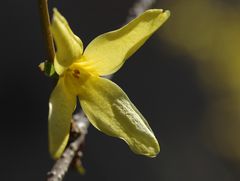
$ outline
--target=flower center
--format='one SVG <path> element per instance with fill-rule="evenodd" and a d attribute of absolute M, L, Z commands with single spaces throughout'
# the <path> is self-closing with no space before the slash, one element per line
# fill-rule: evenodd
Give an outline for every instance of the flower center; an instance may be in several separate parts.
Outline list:
<path fill-rule="evenodd" d="M 86 89 L 84 89 L 85 85 L 85 82 L 90 78 L 98 75 L 89 64 L 90 63 L 82 62 L 75 62 L 66 70 L 62 78 L 64 78 L 64 81 L 69 90 L 73 93 L 71 94 L 77 95 L 81 94 L 82 91 Z"/>
<path fill-rule="evenodd" d="M 80 78 L 80 71 L 76 69 L 74 69 L 73 72 L 73 76 L 78 79 Z"/>
<path fill-rule="evenodd" d="M 79 79 L 83 78 L 84 79 L 89 77 L 90 76 L 99 76 L 96 72 L 91 64 L 87 61 L 81 61 L 80 59 L 80 61 L 73 63 L 68 69 L 71 73 L 74 78 Z"/>

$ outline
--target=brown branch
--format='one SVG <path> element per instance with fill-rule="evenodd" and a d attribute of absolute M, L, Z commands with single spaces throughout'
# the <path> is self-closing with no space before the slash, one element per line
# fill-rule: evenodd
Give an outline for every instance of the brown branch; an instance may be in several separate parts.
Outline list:
<path fill-rule="evenodd" d="M 80 164 L 77 166 L 81 166 L 81 161 L 80 159 L 82 155 L 82 153 L 80 149 L 80 146 L 84 143 L 86 134 L 87 134 L 87 130 L 89 125 L 89 123 L 83 112 L 80 113 L 76 114 L 75 114 L 73 118 L 72 128 L 71 132 L 75 139 L 73 142 L 71 142 L 62 155 L 55 163 L 53 167 L 49 173 L 48 171 L 47 177 L 47 181 L 58 181 L 62 180 L 73 160 L 76 158 L 76 163 Z"/>
<path fill-rule="evenodd" d="M 71 134 L 74 138 L 67 148 L 65 150 L 62 156 L 55 163 L 53 167 L 49 173 L 48 171 L 47 177 L 47 181 L 62 181 L 70 165 L 74 162 L 75 166 L 81 167 L 82 161 L 81 163 L 82 152 L 80 148 L 84 142 L 87 131 L 89 124 L 89 122 L 83 112 L 81 112 L 73 116 L 72 127 L 72 129 Z M 46 40 L 47 38 L 46 44 L 47 42 L 48 51 L 50 59 L 53 63 L 54 54 L 55 56 L 55 51 L 52 36 L 50 30 L 50 24 L 48 11 L 47 4 L 47 0 L 39 0 L 40 4 L 41 14 L 43 20 L 43 24 Z M 152 5 L 157 0 L 138 0 L 130 10 L 129 15 L 127 18 L 127 22 L 128 22 L 152 6 Z M 107 78 L 111 79 L 113 75 L 106 77 Z"/>
<path fill-rule="evenodd" d="M 45 44 L 47 49 L 48 61 L 52 63 L 54 62 L 55 52 L 54 44 L 51 31 L 50 28 L 50 21 L 48 7 L 48 0 L 39 0 L 39 6 L 40 16 L 42 24 L 43 33 L 45 41 Z"/>

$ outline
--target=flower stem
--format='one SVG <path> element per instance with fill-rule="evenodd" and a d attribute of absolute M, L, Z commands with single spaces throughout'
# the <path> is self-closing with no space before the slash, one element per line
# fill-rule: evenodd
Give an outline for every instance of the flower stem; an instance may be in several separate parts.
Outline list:
<path fill-rule="evenodd" d="M 43 31 L 46 47 L 47 48 L 48 60 L 49 62 L 53 63 L 55 55 L 55 51 L 53 39 L 52 34 L 50 28 L 50 22 L 48 6 L 48 0 L 39 0 L 40 18 L 41 16 L 42 26 Z"/>
<path fill-rule="evenodd" d="M 73 161 L 78 164 L 79 168 L 83 169 L 81 161 L 82 154 L 81 146 L 84 143 L 88 128 L 89 124 L 88 120 L 85 116 L 83 112 L 79 112 L 81 113 L 78 113 L 73 116 L 72 125 L 72 132 L 77 135 L 75 135 L 75 140 L 69 144 L 69 145 L 65 150 L 61 157 L 56 161 L 53 167 L 49 173 L 48 171 L 47 177 L 47 181 L 62 181 L 69 167 Z"/>

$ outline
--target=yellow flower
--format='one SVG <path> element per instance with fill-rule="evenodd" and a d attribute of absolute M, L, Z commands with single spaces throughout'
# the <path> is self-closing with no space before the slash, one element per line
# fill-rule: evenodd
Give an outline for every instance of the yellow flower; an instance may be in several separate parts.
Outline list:
<path fill-rule="evenodd" d="M 75 109 L 77 98 L 79 99 L 81 107 L 89 120 L 94 127 L 108 135 L 123 139 L 129 146 L 133 152 L 151 157 L 155 156 L 159 153 L 160 149 L 159 145 L 150 127 L 145 119 L 129 99 L 122 89 L 110 80 L 100 77 L 114 73 L 124 64 L 125 60 L 131 56 L 138 48 L 142 46 L 147 39 L 166 21 L 171 12 L 157 9 L 148 10 L 138 17 L 120 29 L 100 35 L 91 42 L 83 53 L 83 45 L 81 40 L 73 33 L 64 17 L 55 9 L 52 21 L 51 29 L 57 48 L 56 57 L 54 61 L 54 67 L 59 76 L 58 82 L 50 97 L 49 106 L 49 145 L 51 155 L 55 158 L 60 157 L 65 148 L 69 138 L 70 127 L 72 115 Z"/>

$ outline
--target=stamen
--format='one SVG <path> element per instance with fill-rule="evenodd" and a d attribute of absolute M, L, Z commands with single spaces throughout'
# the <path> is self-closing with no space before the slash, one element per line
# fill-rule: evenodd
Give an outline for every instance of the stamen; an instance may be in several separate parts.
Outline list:
<path fill-rule="evenodd" d="M 73 70 L 73 75 L 75 78 L 79 78 L 80 74 L 80 71 L 76 69 Z"/>

